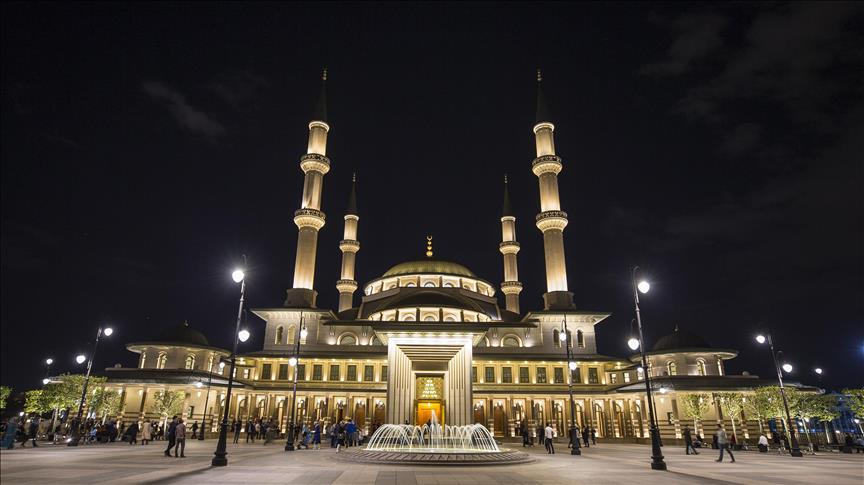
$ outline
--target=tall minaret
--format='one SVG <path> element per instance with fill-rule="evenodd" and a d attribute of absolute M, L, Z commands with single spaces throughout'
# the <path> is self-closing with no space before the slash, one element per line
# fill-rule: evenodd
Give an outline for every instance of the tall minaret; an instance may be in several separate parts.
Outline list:
<path fill-rule="evenodd" d="M 327 137 L 330 128 L 327 122 L 326 109 L 326 89 L 327 71 L 325 67 L 322 74 L 322 87 L 313 118 L 309 125 L 309 133 L 307 153 L 300 158 L 300 167 L 305 175 L 301 208 L 294 213 L 294 221 L 299 230 L 295 264 L 293 288 L 298 289 L 313 290 L 318 233 L 325 223 L 325 215 L 321 210 L 321 201 L 323 186 L 323 177 L 330 171 L 330 161 L 326 156 Z M 314 295 L 307 298 L 309 306 L 314 306 Z"/>
<path fill-rule="evenodd" d="M 360 244 L 357 238 L 359 218 L 357 209 L 356 194 L 356 173 L 352 177 L 352 186 L 347 209 L 344 218 L 345 219 L 343 238 L 338 245 L 342 253 L 341 279 L 336 282 L 336 287 L 339 292 L 339 312 L 352 308 L 353 304 L 353 295 L 358 286 L 355 276 L 355 268 L 356 254 L 360 248 Z"/>
<path fill-rule="evenodd" d="M 501 285 L 501 291 L 505 294 L 507 310 L 519 314 L 519 295 L 522 290 L 522 283 L 518 280 L 517 255 L 520 249 L 520 244 L 516 241 L 515 226 L 516 219 L 512 212 L 509 195 L 507 175 L 505 173 L 504 184 L 504 197 L 501 221 L 502 227 L 502 241 L 499 245 L 499 249 L 503 256 L 504 272 L 504 280 Z"/>
<path fill-rule="evenodd" d="M 539 68 L 537 74 L 538 89 L 536 122 L 534 128 L 536 151 L 537 156 L 532 163 L 532 170 L 539 180 L 541 211 L 536 217 L 536 226 L 543 232 L 547 286 L 547 292 L 544 296 L 545 309 L 564 309 L 573 307 L 573 295 L 568 290 L 563 237 L 563 230 L 568 222 L 567 213 L 562 211 L 560 207 L 558 184 L 558 175 L 562 169 L 561 159 L 556 155 L 554 144 L 554 126 L 549 120 L 541 85 L 542 78 Z"/>

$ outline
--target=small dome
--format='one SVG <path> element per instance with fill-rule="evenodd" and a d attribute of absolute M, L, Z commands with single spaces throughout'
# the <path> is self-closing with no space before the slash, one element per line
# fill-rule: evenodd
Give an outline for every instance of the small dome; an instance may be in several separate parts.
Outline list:
<path fill-rule="evenodd" d="M 652 352 L 693 348 L 710 348 L 711 346 L 702 337 L 687 331 L 682 331 L 676 326 L 675 330 L 670 334 L 660 338 L 652 348 Z"/>
<path fill-rule="evenodd" d="M 156 340 L 160 342 L 168 342 L 183 343 L 198 346 L 209 347 L 209 343 L 204 334 L 197 330 L 190 328 L 188 322 L 184 322 L 178 326 L 169 329 L 162 333 Z"/>
<path fill-rule="evenodd" d="M 404 262 L 396 265 L 392 267 L 384 273 L 383 277 L 395 276 L 413 274 L 441 274 L 476 278 L 475 274 L 463 265 L 457 263 L 446 261 L 430 259 L 420 260 Z"/>

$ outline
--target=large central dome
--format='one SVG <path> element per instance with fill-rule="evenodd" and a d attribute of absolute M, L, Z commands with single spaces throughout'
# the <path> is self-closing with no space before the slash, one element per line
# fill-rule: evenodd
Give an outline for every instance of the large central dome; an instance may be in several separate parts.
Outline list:
<path fill-rule="evenodd" d="M 414 274 L 439 274 L 461 276 L 475 278 L 475 274 L 463 265 L 457 263 L 446 261 L 430 259 L 425 259 L 400 263 L 392 267 L 384 273 L 383 277 Z"/>

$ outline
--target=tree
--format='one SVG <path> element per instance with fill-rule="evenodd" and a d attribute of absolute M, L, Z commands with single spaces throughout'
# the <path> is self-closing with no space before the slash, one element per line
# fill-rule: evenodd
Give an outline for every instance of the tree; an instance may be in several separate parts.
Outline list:
<path fill-rule="evenodd" d="M 760 426 L 760 432 L 764 435 L 764 421 L 782 414 L 781 410 L 779 414 L 777 411 L 782 408 L 782 402 L 780 402 L 779 387 L 773 386 L 766 386 L 753 389 L 753 393 L 746 398 L 745 407 L 748 413 L 756 415 Z"/>
<path fill-rule="evenodd" d="M 0 411 L 5 410 L 7 400 L 11 393 L 12 388 L 5 386 L 0 386 Z"/>
<path fill-rule="evenodd" d="M 88 409 L 95 412 L 97 417 L 106 417 L 119 414 L 122 410 L 122 395 L 116 392 L 108 390 L 103 386 L 94 390 L 89 402 Z"/>
<path fill-rule="evenodd" d="M 707 412 L 710 408 L 710 397 L 708 394 L 700 393 L 691 393 L 679 397 L 678 402 L 683 416 L 694 420 L 694 432 L 698 433 L 698 422 Z"/>
<path fill-rule="evenodd" d="M 24 411 L 29 414 L 41 414 L 47 410 L 45 407 L 45 401 L 43 396 L 43 392 L 40 388 L 35 390 L 30 390 L 25 392 L 25 398 Z"/>
<path fill-rule="evenodd" d="M 183 391 L 163 391 L 156 394 L 150 406 L 150 411 L 157 413 L 164 419 L 172 415 L 177 415 L 181 413 L 183 409 L 183 404 L 187 394 Z"/>
<path fill-rule="evenodd" d="M 798 401 L 797 405 L 796 414 L 804 420 L 806 429 L 807 429 L 809 439 L 809 429 L 806 424 L 811 419 L 816 419 L 817 423 L 822 422 L 831 421 L 841 416 L 838 409 L 835 396 L 827 395 L 811 394 L 813 395 L 807 395 Z M 818 442 L 818 434 L 817 436 L 817 444 Z"/>
<path fill-rule="evenodd" d="M 854 415 L 860 418 L 864 418 L 864 388 L 853 389 L 853 388 L 843 389 L 842 394 L 845 396 L 847 405 Z"/>
<path fill-rule="evenodd" d="M 737 439 L 737 434 L 736 421 L 740 420 L 744 406 L 744 396 L 740 393 L 730 392 L 728 393 L 723 393 L 718 396 L 718 400 L 723 413 L 727 415 L 731 420 L 733 436 Z"/>

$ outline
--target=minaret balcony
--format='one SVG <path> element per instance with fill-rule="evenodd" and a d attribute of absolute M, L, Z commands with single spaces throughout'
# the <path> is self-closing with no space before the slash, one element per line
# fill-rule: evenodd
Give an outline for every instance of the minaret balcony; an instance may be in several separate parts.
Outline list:
<path fill-rule="evenodd" d="M 563 166 L 561 160 L 561 158 L 555 155 L 544 155 L 534 159 L 532 163 L 532 170 L 535 175 L 539 177 L 546 173 L 552 173 L 556 175 L 561 172 Z"/>
<path fill-rule="evenodd" d="M 536 215 L 536 226 L 544 233 L 549 230 L 558 230 L 562 231 L 568 225 L 567 213 L 563 211 L 545 211 Z"/>
<path fill-rule="evenodd" d="M 330 171 L 330 162 L 328 157 L 315 153 L 308 153 L 300 157 L 300 166 L 304 173 L 304 174 L 311 171 L 315 171 L 325 175 Z"/>
<path fill-rule="evenodd" d="M 336 283 L 336 287 L 339 293 L 353 293 L 357 290 L 358 286 L 357 281 L 351 280 L 338 280 Z"/>
<path fill-rule="evenodd" d="M 516 241 L 504 241 L 499 244 L 499 249 L 502 254 L 517 254 L 520 249 L 520 244 Z"/>
<path fill-rule="evenodd" d="M 550 122 L 543 121 L 538 123 L 533 127 L 533 131 L 535 134 L 542 129 L 548 129 L 552 131 L 554 131 L 554 124 Z"/>
<path fill-rule="evenodd" d="M 325 224 L 325 214 L 321 211 L 307 208 L 295 211 L 294 220 L 295 224 L 301 229 L 305 227 L 311 227 L 319 231 Z"/>
<path fill-rule="evenodd" d="M 360 245 L 359 241 L 355 240 L 341 240 L 339 243 L 339 248 L 342 252 L 357 253 L 360 249 Z"/>
<path fill-rule="evenodd" d="M 506 281 L 501 283 L 501 290 L 503 294 L 508 295 L 514 294 L 517 295 L 521 292 L 523 288 L 523 284 L 519 281 Z"/>

